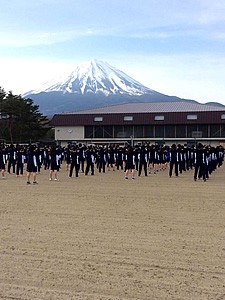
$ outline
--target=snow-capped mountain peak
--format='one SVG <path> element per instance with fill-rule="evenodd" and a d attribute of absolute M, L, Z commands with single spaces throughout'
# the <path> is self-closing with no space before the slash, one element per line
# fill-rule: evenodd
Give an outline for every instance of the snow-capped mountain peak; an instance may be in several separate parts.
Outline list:
<path fill-rule="evenodd" d="M 109 65 L 108 63 L 96 60 L 91 60 L 80 65 L 76 67 L 72 73 L 56 82 L 51 83 L 47 82 L 43 86 L 36 90 L 33 90 L 25 94 L 37 94 L 41 92 L 58 92 L 84 95 L 90 93 L 99 94 L 103 94 L 107 96 L 112 95 L 123 95 L 140 96 L 146 94 L 151 94 L 155 92 L 141 84 L 132 78 L 121 71 Z"/>

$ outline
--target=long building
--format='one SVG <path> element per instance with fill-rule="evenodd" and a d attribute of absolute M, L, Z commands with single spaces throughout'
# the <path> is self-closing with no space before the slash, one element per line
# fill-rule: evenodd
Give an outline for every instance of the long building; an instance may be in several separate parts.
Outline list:
<path fill-rule="evenodd" d="M 206 144 L 225 144 L 225 107 L 221 105 L 205 105 L 189 101 L 187 102 L 132 103 L 111 106 L 95 109 L 81 111 L 77 112 L 57 114 L 52 118 L 51 123 L 55 130 L 55 139 L 59 144 L 64 145 L 70 142 L 95 143 L 124 143 L 130 141 L 134 143 L 144 141 L 169 144 L 174 143 L 193 143 L 200 140 Z"/>

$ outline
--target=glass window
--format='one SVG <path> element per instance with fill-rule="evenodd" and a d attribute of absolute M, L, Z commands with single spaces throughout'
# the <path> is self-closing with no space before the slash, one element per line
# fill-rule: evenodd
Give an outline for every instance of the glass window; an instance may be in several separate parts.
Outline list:
<path fill-rule="evenodd" d="M 176 128 L 176 138 L 186 138 L 186 126 L 184 125 L 177 125 Z"/>
<path fill-rule="evenodd" d="M 199 138 L 200 136 L 197 129 L 197 125 L 187 125 L 187 137 L 190 138 Z"/>
<path fill-rule="evenodd" d="M 94 137 L 97 138 L 103 138 L 103 126 L 95 126 L 94 129 Z"/>
<path fill-rule="evenodd" d="M 104 138 L 112 138 L 113 136 L 113 126 L 104 126 Z"/>
<path fill-rule="evenodd" d="M 123 126 L 114 126 L 114 137 L 117 138 L 123 138 L 124 137 L 124 133 Z"/>
<path fill-rule="evenodd" d="M 129 137 L 133 136 L 133 126 L 124 126 L 124 137 Z"/>
<path fill-rule="evenodd" d="M 133 116 L 124 116 L 124 121 L 133 121 Z"/>
<path fill-rule="evenodd" d="M 94 122 L 102 122 L 103 121 L 103 117 L 94 117 Z"/>
<path fill-rule="evenodd" d="M 137 138 L 143 138 L 144 137 L 143 132 L 143 126 L 137 126 L 139 125 L 135 126 L 134 127 L 134 137 Z"/>
<path fill-rule="evenodd" d="M 221 125 L 221 137 L 224 138 L 225 136 L 225 125 Z"/>
<path fill-rule="evenodd" d="M 197 120 L 197 115 L 187 115 L 187 120 Z"/>
<path fill-rule="evenodd" d="M 201 132 L 203 138 L 208 138 L 209 137 L 208 134 L 208 125 L 198 125 L 198 131 Z"/>
<path fill-rule="evenodd" d="M 155 138 L 164 138 L 164 126 L 156 125 L 155 128 Z"/>
<path fill-rule="evenodd" d="M 166 125 L 165 128 L 165 137 L 168 138 L 175 138 L 175 126 L 173 125 Z"/>
<path fill-rule="evenodd" d="M 221 133 L 221 130 L 220 125 L 210 125 L 210 137 L 213 138 L 220 137 Z"/>
<path fill-rule="evenodd" d="M 148 125 L 144 126 L 144 138 L 154 138 L 154 126 L 152 125 Z"/>
<path fill-rule="evenodd" d="M 155 116 L 154 120 L 157 121 L 163 121 L 164 120 L 164 116 L 162 115 L 157 115 L 159 116 Z"/>
<path fill-rule="evenodd" d="M 93 126 L 85 126 L 84 130 L 85 128 L 85 132 L 84 135 L 85 133 L 85 138 L 93 138 Z"/>
<path fill-rule="evenodd" d="M 222 120 L 225 120 L 225 114 L 222 114 L 221 117 Z"/>

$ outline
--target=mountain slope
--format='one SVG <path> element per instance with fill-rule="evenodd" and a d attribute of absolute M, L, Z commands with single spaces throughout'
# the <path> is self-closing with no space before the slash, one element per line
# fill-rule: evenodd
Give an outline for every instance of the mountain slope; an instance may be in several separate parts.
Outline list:
<path fill-rule="evenodd" d="M 39 89 L 31 91 L 25 94 L 36 94 L 42 92 L 56 92 L 69 93 L 83 95 L 90 93 L 98 94 L 102 94 L 106 96 L 113 95 L 126 95 L 139 96 L 145 94 L 151 94 L 156 92 L 146 87 L 127 75 L 121 71 L 111 66 L 107 63 L 95 60 L 82 64 L 76 67 L 74 71 L 66 77 L 55 83 L 47 83 Z"/>
<path fill-rule="evenodd" d="M 90 61 L 90 62 L 79 65 L 67 76 L 55 82 L 51 83 L 48 82 L 38 89 L 30 91 L 24 94 L 24 97 L 33 99 L 35 104 L 39 105 L 40 111 L 46 115 L 52 115 L 56 113 L 77 111 L 81 110 L 107 106 L 111 105 L 136 102 L 154 102 L 195 101 L 183 99 L 177 97 L 165 95 L 146 87 L 123 72 L 111 66 L 107 63 L 95 60 Z"/>

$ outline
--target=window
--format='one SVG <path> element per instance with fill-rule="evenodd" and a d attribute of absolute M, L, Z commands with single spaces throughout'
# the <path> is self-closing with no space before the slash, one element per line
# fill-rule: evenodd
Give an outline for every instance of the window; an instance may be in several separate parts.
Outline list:
<path fill-rule="evenodd" d="M 208 134 L 208 125 L 198 125 L 198 131 L 202 132 L 202 137 L 205 138 L 209 137 Z"/>
<path fill-rule="evenodd" d="M 190 138 L 194 138 L 198 137 L 198 138 L 200 137 L 200 133 L 198 133 L 198 130 L 197 125 L 187 125 L 187 137 Z"/>
<path fill-rule="evenodd" d="M 154 136 L 154 126 L 152 125 L 148 125 L 144 126 L 144 137 L 147 138 L 153 138 Z"/>
<path fill-rule="evenodd" d="M 164 138 L 164 126 L 156 125 L 155 128 L 155 138 Z"/>
<path fill-rule="evenodd" d="M 104 138 L 112 138 L 113 136 L 113 126 L 104 126 Z"/>
<path fill-rule="evenodd" d="M 124 121 L 133 121 L 133 116 L 124 116 Z"/>
<path fill-rule="evenodd" d="M 220 125 L 210 125 L 210 137 L 213 138 L 217 138 L 218 136 L 218 139 L 221 135 L 221 129 Z"/>
<path fill-rule="evenodd" d="M 93 127 L 91 126 L 85 126 L 85 138 L 93 138 Z"/>
<path fill-rule="evenodd" d="M 186 126 L 184 125 L 177 125 L 176 128 L 176 138 L 186 138 Z"/>
<path fill-rule="evenodd" d="M 221 116 L 221 120 L 225 120 L 225 114 L 222 114 Z"/>
<path fill-rule="evenodd" d="M 168 138 L 175 138 L 175 125 L 169 125 L 165 126 L 165 137 Z"/>
<path fill-rule="evenodd" d="M 187 115 L 187 120 L 197 120 L 197 115 Z"/>
<path fill-rule="evenodd" d="M 124 137 L 123 126 L 114 126 L 114 137 L 117 138 L 123 138 Z"/>
<path fill-rule="evenodd" d="M 137 138 L 143 138 L 143 126 L 139 125 L 135 125 L 137 126 L 134 126 L 134 137 Z"/>
<path fill-rule="evenodd" d="M 155 116 L 154 120 L 157 121 L 164 121 L 164 116 L 162 115 L 157 115 L 159 116 Z"/>
<path fill-rule="evenodd" d="M 225 125 L 221 125 L 221 137 L 224 138 L 225 136 Z"/>
<path fill-rule="evenodd" d="M 94 122 L 102 122 L 103 121 L 103 117 L 94 117 Z"/>
<path fill-rule="evenodd" d="M 97 138 L 103 138 L 103 133 L 104 129 L 103 131 L 103 126 L 95 126 L 94 129 L 94 137 Z"/>
<path fill-rule="evenodd" d="M 129 137 L 133 136 L 133 126 L 124 126 L 124 137 Z"/>

